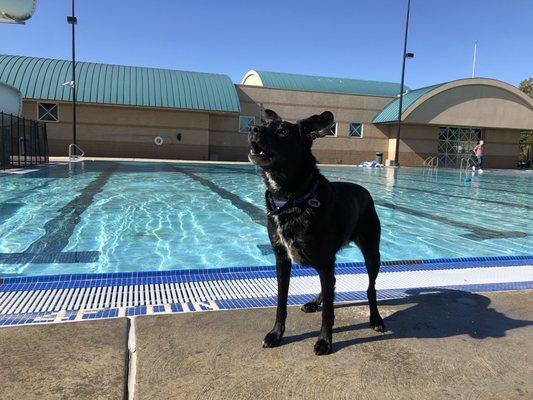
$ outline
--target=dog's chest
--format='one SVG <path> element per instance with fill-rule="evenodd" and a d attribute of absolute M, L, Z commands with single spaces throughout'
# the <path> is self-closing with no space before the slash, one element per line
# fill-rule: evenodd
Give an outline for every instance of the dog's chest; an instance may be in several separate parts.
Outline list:
<path fill-rule="evenodd" d="M 296 245 L 298 237 L 294 234 L 299 228 L 293 224 L 290 225 L 285 223 L 285 224 L 281 222 L 279 216 L 275 215 L 274 214 L 273 218 L 275 229 L 276 229 L 277 241 L 286 251 L 288 256 L 293 263 L 297 263 L 301 265 L 305 265 L 305 257 L 300 253 L 302 252 L 299 246 Z"/>

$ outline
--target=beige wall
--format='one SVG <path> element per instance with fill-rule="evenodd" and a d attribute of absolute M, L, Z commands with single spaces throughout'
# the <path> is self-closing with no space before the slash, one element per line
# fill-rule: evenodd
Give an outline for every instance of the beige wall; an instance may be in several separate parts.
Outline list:
<path fill-rule="evenodd" d="M 237 90 L 241 104 L 241 115 L 260 117 L 260 103 L 265 108 L 273 109 L 286 120 L 295 121 L 326 110 L 333 112 L 337 126 L 337 137 L 328 137 L 317 139 L 312 149 L 320 163 L 358 163 L 365 160 L 373 160 L 377 151 L 383 152 L 386 158 L 388 149 L 388 143 L 387 128 L 371 125 L 372 118 L 389 102 L 391 98 L 369 96 L 274 89 L 252 86 L 237 85 Z M 225 118 L 217 118 L 211 126 L 212 132 L 211 139 L 212 153 L 216 153 L 220 159 L 230 159 L 238 147 L 238 154 L 244 154 L 242 159 L 246 159 L 247 149 L 247 140 L 246 135 L 237 133 L 237 122 L 221 121 Z M 348 136 L 348 127 L 350 122 L 363 122 L 363 138 L 353 138 Z M 225 131 L 218 134 L 214 131 Z"/>
<path fill-rule="evenodd" d="M 209 153 L 210 160 L 229 161 L 247 161 L 247 156 L 249 149 L 247 139 L 247 134 L 238 133 L 238 123 L 239 119 L 237 115 L 223 114 L 218 115 L 211 115 L 209 123 L 209 142 L 210 146 Z M 256 115 L 256 113 L 250 112 L 248 109 L 240 114 L 245 115 Z"/>
<path fill-rule="evenodd" d="M 209 113 L 144 108 L 79 104 L 77 108 L 77 143 L 85 151 L 87 156 L 109 156 L 207 160 L 208 156 L 209 136 Z M 59 103 L 59 123 L 47 122 L 50 155 L 66 155 L 72 135 L 72 115 L 70 103 Z M 37 103 L 33 101 L 24 101 L 23 115 L 37 120 Z M 165 143 L 160 146 L 154 144 L 155 136 L 161 136 Z M 178 142 L 176 134 L 181 132 L 182 140 Z"/>
<path fill-rule="evenodd" d="M 246 161 L 248 152 L 247 135 L 238 132 L 239 115 L 232 113 L 216 113 L 131 107 L 79 104 L 78 109 L 78 145 L 86 151 L 87 156 L 109 156 L 177 159 Z M 384 160 L 394 158 L 396 125 L 372 125 L 371 120 L 392 99 L 382 97 L 272 89 L 253 86 L 236 85 L 242 109 L 240 115 L 260 117 L 261 108 L 271 108 L 288 121 L 295 121 L 326 110 L 333 111 L 337 124 L 337 137 L 328 137 L 317 139 L 313 147 L 313 151 L 320 163 L 333 163 L 356 164 L 365 160 L 373 160 L 376 152 L 384 152 Z M 425 157 L 437 155 L 438 126 L 471 126 L 466 124 L 425 124 L 403 123 L 400 145 L 400 164 L 406 166 L 421 166 Z M 518 130 L 488 128 L 484 129 L 486 141 L 486 166 L 492 168 L 515 168 L 519 135 Z M 59 103 L 59 123 L 48 122 L 49 147 L 51 155 L 66 155 L 68 146 L 71 141 L 71 103 Z M 450 107 L 457 118 L 466 118 L 444 92 L 435 97 L 445 96 L 431 107 Z M 23 104 L 23 116 L 37 119 L 37 105 L 35 101 L 25 100 Z M 351 138 L 348 134 L 349 122 L 363 122 L 363 138 Z M 431 118 L 431 111 L 424 103 L 418 111 L 411 113 L 410 118 Z M 156 146 L 153 139 L 157 136 L 163 137 L 165 143 L 161 146 Z M 431 120 L 436 121 L 447 113 L 446 109 Z M 177 141 L 176 133 L 181 133 L 183 140 Z M 445 121 L 452 117 L 446 116 Z"/>
<path fill-rule="evenodd" d="M 405 166 L 422 166 L 425 159 L 430 156 L 436 156 L 438 149 L 438 127 L 434 126 L 412 125 L 402 124 L 399 152 L 399 164 Z M 397 125 L 389 125 L 389 134 L 391 139 L 389 143 L 389 156 L 394 159 Z"/>
<path fill-rule="evenodd" d="M 438 152 L 438 138 L 439 126 L 415 125 L 403 124 L 402 126 L 399 153 L 399 159 L 400 165 L 409 166 L 422 166 L 425 159 L 430 156 L 437 156 Z M 485 142 L 485 152 L 484 165 L 488 168 L 516 168 L 520 130 L 514 130 L 492 129 L 488 128 L 483 130 Z M 390 125 L 390 143 L 389 154 L 394 158 L 396 129 L 396 125 Z"/>
<path fill-rule="evenodd" d="M 517 162 L 518 147 L 520 136 L 520 131 L 513 130 L 493 129 L 486 129 L 484 138 L 485 140 L 485 152 L 484 163 L 487 168 L 516 168 Z"/>

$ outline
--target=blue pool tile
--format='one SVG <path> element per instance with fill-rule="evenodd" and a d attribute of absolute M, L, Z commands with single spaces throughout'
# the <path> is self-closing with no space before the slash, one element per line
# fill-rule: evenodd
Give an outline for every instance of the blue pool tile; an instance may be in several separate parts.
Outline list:
<path fill-rule="evenodd" d="M 158 306 L 153 306 L 153 312 L 156 313 L 160 313 L 165 312 L 165 307 L 161 305 L 156 305 Z"/>

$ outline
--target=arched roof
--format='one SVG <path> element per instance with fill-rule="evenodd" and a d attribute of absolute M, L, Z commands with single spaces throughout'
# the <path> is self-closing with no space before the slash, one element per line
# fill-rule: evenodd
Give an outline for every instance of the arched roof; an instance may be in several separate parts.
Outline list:
<path fill-rule="evenodd" d="M 244 85 L 262 86 L 270 88 L 320 92 L 324 92 L 367 95 L 385 97 L 395 97 L 399 92 L 401 84 L 390 82 L 374 81 L 343 78 L 328 77 L 304 75 L 265 71 L 250 70 L 246 73 L 241 82 Z"/>
<path fill-rule="evenodd" d="M 533 100 L 513 86 L 498 80 L 483 78 L 469 78 L 439 84 L 417 89 L 409 92 L 403 96 L 401 121 L 417 123 L 432 123 L 428 120 L 422 121 L 423 108 L 431 106 L 433 113 L 425 112 L 426 120 L 431 116 L 437 124 L 437 114 L 444 114 L 447 106 L 462 106 L 464 112 L 470 111 L 470 124 L 478 116 L 479 122 L 478 126 L 489 126 L 490 121 L 482 121 L 481 112 L 494 115 L 498 110 L 502 110 L 514 103 L 513 115 L 501 116 L 516 120 L 511 122 L 506 125 L 513 125 L 513 129 L 529 129 L 533 128 Z M 397 121 L 399 108 L 399 98 L 396 98 L 374 117 L 373 123 L 377 124 L 384 123 L 393 123 Z M 475 101 L 479 101 L 478 112 L 472 105 Z M 459 120 L 455 124 L 463 124 Z M 468 102 L 469 107 L 465 107 Z M 483 103 L 483 108 L 479 107 Z M 471 92 L 466 95 L 467 91 Z"/>
<path fill-rule="evenodd" d="M 140 67 L 135 67 L 84 62 L 76 62 L 77 88 L 77 101 L 85 103 L 91 103 L 164 108 L 235 112 L 240 112 L 240 105 L 235 86 L 227 75 Z M 0 55 L 0 80 L 20 90 L 24 98 L 31 99 L 62 101 L 71 101 L 71 88 L 63 83 L 71 81 L 71 62 L 64 60 L 18 56 Z"/>

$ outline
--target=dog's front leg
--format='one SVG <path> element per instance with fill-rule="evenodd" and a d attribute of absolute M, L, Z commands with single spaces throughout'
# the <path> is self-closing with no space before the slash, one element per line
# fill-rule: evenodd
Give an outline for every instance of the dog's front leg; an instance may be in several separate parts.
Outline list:
<path fill-rule="evenodd" d="M 317 341 L 314 347 L 314 351 L 316 355 L 323 355 L 331 353 L 332 349 L 332 332 L 334 321 L 334 309 L 333 305 L 334 301 L 335 279 L 334 270 L 334 262 L 323 269 L 318 270 L 320 278 L 322 292 L 322 324 L 320 333 Z"/>
<path fill-rule="evenodd" d="M 291 269 L 291 262 L 287 256 L 286 251 L 282 248 L 275 248 L 278 291 L 276 319 L 273 329 L 266 335 L 263 341 L 263 347 L 267 348 L 279 346 L 285 330 L 285 323 L 287 315 L 287 301 L 289 288 Z"/>

